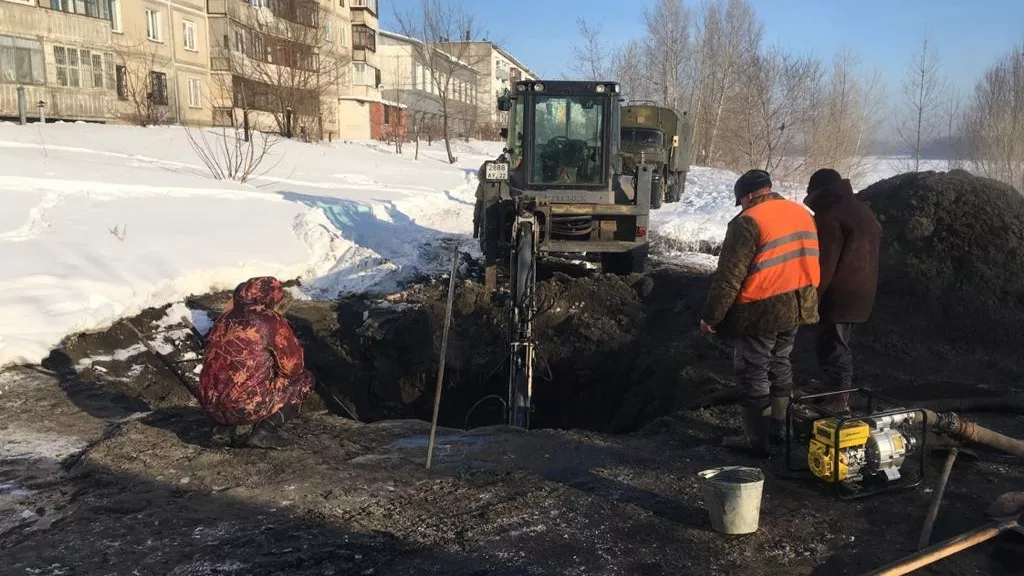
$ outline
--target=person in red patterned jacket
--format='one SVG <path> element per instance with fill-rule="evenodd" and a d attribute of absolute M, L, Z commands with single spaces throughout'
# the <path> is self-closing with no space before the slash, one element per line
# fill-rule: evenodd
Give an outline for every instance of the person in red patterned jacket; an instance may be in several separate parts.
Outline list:
<path fill-rule="evenodd" d="M 314 383 L 312 374 L 305 369 L 303 350 L 286 318 L 277 311 L 286 297 L 279 280 L 271 277 L 256 277 L 239 284 L 226 310 L 217 320 L 208 336 L 200 379 L 198 400 L 207 415 L 214 423 L 213 444 L 270 448 L 289 446 L 290 442 L 282 433 L 280 428 L 296 414 L 310 393 Z M 242 433 L 246 427 L 252 427 L 248 434 Z"/>

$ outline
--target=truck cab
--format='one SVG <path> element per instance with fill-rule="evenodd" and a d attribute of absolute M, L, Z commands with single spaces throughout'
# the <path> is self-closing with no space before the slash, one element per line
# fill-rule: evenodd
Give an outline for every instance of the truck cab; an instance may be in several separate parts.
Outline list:
<path fill-rule="evenodd" d="M 494 263 L 507 252 L 518 212 L 526 210 L 535 221 L 536 249 L 539 254 L 599 254 L 605 271 L 625 274 L 643 271 L 648 251 L 647 233 L 650 207 L 649 172 L 646 187 L 641 193 L 642 181 L 635 181 L 631 175 L 623 180 L 620 152 L 621 107 L 619 85 L 612 81 L 518 81 L 513 90 L 498 100 L 498 109 L 508 112 L 505 152 L 499 161 L 485 163 L 478 195 L 478 210 L 481 214 L 480 239 L 486 261 Z"/>
<path fill-rule="evenodd" d="M 632 102 L 623 107 L 621 117 L 621 150 L 624 174 L 634 174 L 639 163 L 648 163 L 655 167 L 653 174 L 651 207 L 657 209 L 664 202 L 678 202 L 683 194 L 691 157 L 692 126 L 685 111 L 681 116 L 671 109 L 648 103 Z"/>

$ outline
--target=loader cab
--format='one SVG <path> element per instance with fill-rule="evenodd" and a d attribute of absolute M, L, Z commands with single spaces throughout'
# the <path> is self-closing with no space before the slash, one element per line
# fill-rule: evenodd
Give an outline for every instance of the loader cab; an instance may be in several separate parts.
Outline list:
<path fill-rule="evenodd" d="M 619 85 L 613 82 L 549 81 L 518 81 L 512 92 L 498 99 L 498 109 L 508 112 L 506 147 L 509 151 L 510 166 L 524 188 L 534 190 L 568 189 L 581 190 L 607 190 L 611 185 L 613 171 L 617 173 L 620 133 Z"/>

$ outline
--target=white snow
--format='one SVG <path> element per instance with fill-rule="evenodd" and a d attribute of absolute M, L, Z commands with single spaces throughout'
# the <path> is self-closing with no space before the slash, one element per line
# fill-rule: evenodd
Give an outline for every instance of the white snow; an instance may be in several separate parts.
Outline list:
<path fill-rule="evenodd" d="M 266 173 L 245 184 L 211 179 L 180 127 L 103 126 L 80 123 L 21 126 L 0 122 L 0 193 L 4 201 L 0 224 L 0 365 L 38 362 L 68 334 L 105 328 L 116 320 L 147 308 L 169 304 L 167 325 L 186 315 L 202 334 L 210 329 L 210 317 L 188 309 L 181 302 L 187 295 L 231 288 L 251 276 L 264 275 L 301 280 L 302 288 L 290 290 L 296 298 L 333 298 L 340 292 L 393 290 L 414 275 L 446 271 L 454 246 L 477 256 L 477 243 L 471 237 L 476 171 L 482 161 L 497 156 L 503 144 L 496 142 L 453 142 L 456 164 L 448 164 L 442 141 L 420 146 L 420 159 L 413 161 L 413 145 L 405 144 L 402 156 L 382 142 L 339 142 L 313 145 L 281 140 L 264 165 Z M 737 212 L 731 192 L 736 173 L 700 167 L 691 170 L 683 200 L 653 212 L 651 230 L 662 257 L 695 266 L 714 267 L 714 256 L 692 254 L 721 242 L 727 223 Z M 785 189 L 799 197 L 799 186 Z M 133 346 L 120 354 L 139 353 Z M 158 349 L 170 344 L 154 340 Z"/>

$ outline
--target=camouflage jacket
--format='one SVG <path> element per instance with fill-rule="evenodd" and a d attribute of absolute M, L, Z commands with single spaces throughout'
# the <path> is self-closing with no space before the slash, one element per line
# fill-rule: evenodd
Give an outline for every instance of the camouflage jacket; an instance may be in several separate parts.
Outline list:
<path fill-rule="evenodd" d="M 283 289 L 276 279 L 269 277 L 260 277 L 248 280 L 237 287 L 227 310 L 215 323 L 208 337 L 200 378 L 198 401 L 209 414 L 238 413 L 262 412 L 264 417 L 280 409 L 286 402 L 278 392 L 291 380 L 305 376 L 303 350 L 286 318 L 273 309 L 284 299 Z"/>
<path fill-rule="evenodd" d="M 760 233 L 756 220 L 741 213 L 730 222 L 722 247 L 715 276 L 700 317 L 724 336 L 773 334 L 791 329 L 800 325 L 815 324 L 819 321 L 816 287 L 811 286 L 763 300 L 740 304 L 735 302 L 755 254 Z M 773 193 L 754 201 L 758 203 L 772 198 L 783 199 L 781 195 Z"/>

